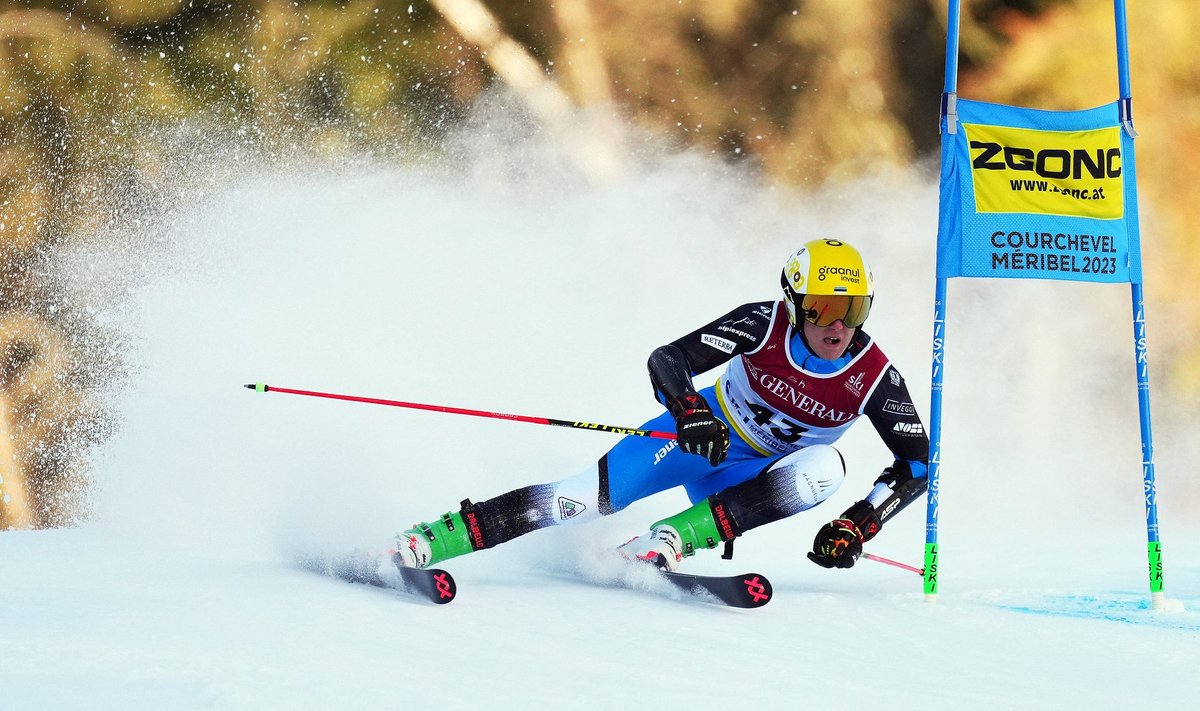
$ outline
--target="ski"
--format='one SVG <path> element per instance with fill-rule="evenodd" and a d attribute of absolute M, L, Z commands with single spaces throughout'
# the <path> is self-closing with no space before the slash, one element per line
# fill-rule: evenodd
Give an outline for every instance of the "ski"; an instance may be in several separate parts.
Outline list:
<path fill-rule="evenodd" d="M 405 591 L 422 597 L 436 604 L 445 604 L 453 601 L 457 594 L 457 583 L 448 571 L 437 568 L 410 568 L 397 565 L 396 569 L 403 584 Z"/>
<path fill-rule="evenodd" d="M 572 579 L 604 587 L 612 587 L 658 594 L 671 590 L 659 581 L 664 581 L 688 595 L 684 599 L 724 606 L 747 609 L 759 608 L 767 604 L 773 596 L 773 589 L 768 577 L 760 573 L 749 572 L 738 575 L 712 575 L 672 572 L 651 561 L 631 560 L 621 557 L 618 564 L 608 560 L 589 561 L 573 571 Z"/>
<path fill-rule="evenodd" d="M 347 582 L 392 590 L 437 604 L 446 604 L 454 600 L 457 594 L 457 583 L 448 571 L 438 568 L 421 569 L 404 567 L 394 564 L 394 558 L 386 563 L 376 556 L 359 554 L 338 558 L 307 558 L 300 561 L 301 567 L 313 572 Z M 773 595 L 771 583 L 765 575 L 751 572 L 738 575 L 702 575 L 669 571 L 656 568 L 653 564 L 636 563 L 639 570 L 644 564 L 654 578 L 661 578 L 698 601 L 738 608 L 749 609 L 762 607 L 770 601 Z M 645 586 L 627 578 L 619 578 L 593 581 L 605 585 L 614 585 L 630 589 L 645 590 Z"/>
<path fill-rule="evenodd" d="M 385 564 L 377 557 L 358 555 L 336 559 L 312 558 L 301 560 L 301 567 L 311 571 L 347 582 L 394 590 L 437 604 L 445 604 L 454 600 L 457 594 L 457 585 L 450 572 L 436 568 L 419 569 Z M 388 563 L 395 562 L 393 557 Z"/>
<path fill-rule="evenodd" d="M 767 604 L 773 596 L 773 589 L 766 576 L 756 573 L 745 573 L 740 575 L 726 576 L 698 575 L 660 570 L 660 575 L 678 588 L 688 592 L 699 599 L 707 601 L 715 601 L 731 607 L 744 608 L 758 608 Z"/>

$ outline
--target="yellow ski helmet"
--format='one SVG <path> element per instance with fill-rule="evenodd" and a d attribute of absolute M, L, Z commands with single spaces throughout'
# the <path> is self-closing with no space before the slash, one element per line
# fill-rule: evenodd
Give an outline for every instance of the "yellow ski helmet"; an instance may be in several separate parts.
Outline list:
<path fill-rule="evenodd" d="M 840 319 L 847 327 L 857 328 L 866 321 L 874 294 L 873 277 L 870 267 L 859 251 L 847 243 L 834 239 L 818 239 L 807 243 L 789 257 L 784 266 L 781 278 L 785 304 L 792 327 L 801 329 L 801 319 L 825 328 Z"/>

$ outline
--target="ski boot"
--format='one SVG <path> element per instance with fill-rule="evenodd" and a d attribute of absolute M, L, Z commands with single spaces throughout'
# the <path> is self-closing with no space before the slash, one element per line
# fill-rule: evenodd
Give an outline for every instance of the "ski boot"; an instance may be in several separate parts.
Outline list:
<path fill-rule="evenodd" d="M 447 512 L 436 522 L 415 524 L 412 528 L 397 535 L 393 558 L 398 566 L 413 568 L 428 568 L 445 560 L 470 553 L 482 546 L 476 546 L 472 539 L 471 529 L 464 520 L 464 514 L 469 518 L 473 518 L 473 513 L 467 506 L 461 512 Z"/>
<path fill-rule="evenodd" d="M 618 553 L 630 560 L 639 560 L 649 562 L 669 571 L 675 572 L 684 558 L 694 555 L 698 548 L 715 548 L 721 542 L 734 537 L 723 538 L 714 513 L 714 497 L 710 497 L 683 512 L 653 524 L 649 532 L 636 537 L 618 548 Z"/>
<path fill-rule="evenodd" d="M 683 557 L 681 539 L 677 530 L 672 526 L 660 523 L 653 526 L 649 532 L 638 536 L 617 548 L 618 553 L 629 560 L 638 560 L 647 562 L 669 571 L 676 571 Z"/>

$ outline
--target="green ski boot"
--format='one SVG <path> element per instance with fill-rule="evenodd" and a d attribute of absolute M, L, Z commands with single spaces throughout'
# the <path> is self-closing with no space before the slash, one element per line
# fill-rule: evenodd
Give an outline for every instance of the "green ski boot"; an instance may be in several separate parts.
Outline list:
<path fill-rule="evenodd" d="M 416 568 L 427 568 L 449 559 L 470 553 L 474 550 L 469 529 L 464 521 L 462 512 L 447 512 L 439 520 L 432 523 L 420 523 L 397 535 L 395 559 L 400 566 Z"/>
<path fill-rule="evenodd" d="M 711 499 L 707 499 L 680 513 L 651 525 L 650 532 L 634 538 L 616 550 L 630 560 L 641 560 L 654 563 L 670 571 L 676 571 L 683 558 L 693 556 L 698 548 L 714 548 L 727 538 L 722 537 L 721 528 L 714 514 Z"/>

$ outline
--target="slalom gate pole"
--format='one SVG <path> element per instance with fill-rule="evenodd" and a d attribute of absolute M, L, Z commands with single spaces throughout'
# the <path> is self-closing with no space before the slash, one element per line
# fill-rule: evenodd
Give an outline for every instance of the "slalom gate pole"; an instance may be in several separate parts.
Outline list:
<path fill-rule="evenodd" d="M 1162 551 L 1159 529 L 1151 416 L 1147 337 L 1143 284 L 1139 281 L 1131 281 L 1131 293 L 1134 334 L 1134 355 L 1136 371 L 1142 458 L 1143 488 L 1146 518 L 1148 573 L 1152 609 L 1160 610 L 1165 608 Z M 1125 0 L 1114 0 L 1114 12 L 1117 58 L 1120 119 L 1130 138 L 1136 138 L 1137 132 L 1133 129 L 1132 102 L 1126 4 Z"/>
<path fill-rule="evenodd" d="M 677 439 L 676 433 L 671 432 L 647 430 L 584 422 L 484 411 L 453 407 L 356 396 L 303 390 L 270 386 L 260 382 L 245 385 L 246 388 L 260 392 L 274 392 L 339 400 L 404 408 L 488 418 L 510 420 L 528 423 L 607 432 L 616 434 L 640 436 L 673 440 Z"/>
<path fill-rule="evenodd" d="M 924 576 L 924 569 L 919 568 L 897 561 L 884 557 L 864 552 L 859 556 L 862 558 L 891 566 L 915 573 Z"/>
<path fill-rule="evenodd" d="M 941 458 L 946 325 L 948 298 L 947 278 L 939 276 L 935 279 L 931 374 L 930 413 L 930 457 L 927 475 L 926 537 L 924 549 L 924 565 L 920 570 L 923 580 L 924 601 L 928 603 L 936 603 L 938 591 L 939 544 L 938 537 Z M 953 144 L 946 136 L 956 134 L 958 125 L 957 106 L 957 82 L 960 26 L 960 0 L 948 0 L 944 79 L 940 110 L 940 125 L 943 157 Z"/>

